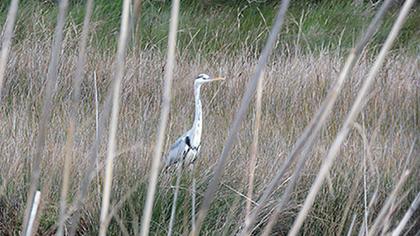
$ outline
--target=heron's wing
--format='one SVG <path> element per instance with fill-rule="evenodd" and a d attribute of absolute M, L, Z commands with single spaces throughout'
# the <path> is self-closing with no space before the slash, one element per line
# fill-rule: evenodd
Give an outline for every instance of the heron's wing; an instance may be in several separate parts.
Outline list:
<path fill-rule="evenodd" d="M 187 133 L 186 133 L 176 140 L 174 144 L 171 147 L 165 159 L 165 163 L 166 167 L 170 166 L 180 161 L 181 161 L 182 158 L 184 153 L 187 149 L 187 144 L 186 146 L 185 138 L 187 135 Z"/>

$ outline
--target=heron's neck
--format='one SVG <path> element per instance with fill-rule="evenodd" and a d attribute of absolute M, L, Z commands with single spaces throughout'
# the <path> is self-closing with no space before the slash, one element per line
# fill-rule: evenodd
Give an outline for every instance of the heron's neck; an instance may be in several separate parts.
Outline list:
<path fill-rule="evenodd" d="M 200 86 L 199 84 L 194 86 L 195 105 L 195 116 L 194 120 L 193 129 L 199 128 L 200 130 L 202 126 L 202 107 L 200 97 L 200 92 L 201 84 Z"/>

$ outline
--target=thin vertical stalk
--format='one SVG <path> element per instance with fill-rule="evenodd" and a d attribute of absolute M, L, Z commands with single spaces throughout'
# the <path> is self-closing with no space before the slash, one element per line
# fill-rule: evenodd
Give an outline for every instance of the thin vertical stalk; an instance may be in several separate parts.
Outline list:
<path fill-rule="evenodd" d="M 269 221 L 263 232 L 262 236 L 266 236 L 270 235 L 272 228 L 277 220 L 277 218 L 281 210 L 284 206 L 289 200 L 290 196 L 299 180 L 304 167 L 304 164 L 309 156 L 308 154 L 309 150 L 308 146 L 307 146 L 303 149 L 305 149 L 302 153 L 303 158 L 299 158 L 299 159 L 293 174 L 291 177 L 289 182 L 284 192 L 270 217 Z"/>
<path fill-rule="evenodd" d="M 246 113 L 262 73 L 272 52 L 279 33 L 281 30 L 290 0 L 283 0 L 280 7 L 273 26 L 268 37 L 267 42 L 260 57 L 255 73 L 252 78 L 248 83 L 240 107 L 237 112 L 230 128 L 228 137 L 226 141 L 221 155 L 216 166 L 214 175 L 205 193 L 203 202 L 198 215 L 196 230 L 191 231 L 191 235 L 194 236 L 199 234 L 202 224 L 207 214 L 208 210 L 217 190 L 225 165 L 226 160 L 231 150 L 236 139 L 239 128 Z"/>
<path fill-rule="evenodd" d="M 363 222 L 365 229 L 365 235 L 367 235 L 368 231 L 368 222 L 369 212 L 367 200 L 367 167 L 366 154 L 367 156 L 366 152 L 363 156 L 363 190 L 364 210 L 364 218 Z"/>
<path fill-rule="evenodd" d="M 38 135 L 36 143 L 36 150 L 32 160 L 33 164 L 32 168 L 31 181 L 25 211 L 23 225 L 23 234 L 26 234 L 28 229 L 28 223 L 31 207 L 34 201 L 35 193 L 38 187 L 41 174 L 41 160 L 44 148 L 48 130 L 49 122 L 51 116 L 52 106 L 52 100 L 54 93 L 54 86 L 55 86 L 58 74 L 58 66 L 64 33 L 63 34 L 68 5 L 68 0 L 61 0 L 59 6 L 59 13 L 57 17 L 57 24 L 55 28 L 53 43 L 51 53 L 51 57 L 48 68 L 47 77 L 47 86 L 45 90 L 45 94 L 43 100 L 43 104 L 39 127 Z"/>
<path fill-rule="evenodd" d="M 255 172 L 257 155 L 258 151 L 258 145 L 259 131 L 261 120 L 261 109 L 262 97 L 264 78 L 264 71 L 263 71 L 260 78 L 258 83 L 256 96 L 255 107 L 256 111 L 255 112 L 255 116 L 254 131 L 253 140 L 250 153 L 249 172 L 248 188 L 246 206 L 246 216 L 250 215 L 253 194 L 254 188 L 254 176 Z"/>
<path fill-rule="evenodd" d="M 384 222 L 387 214 L 389 210 L 392 206 L 400 190 L 404 185 L 407 179 L 410 174 L 410 170 L 405 170 L 402 174 L 398 182 L 391 193 L 389 195 L 387 199 L 383 205 L 374 222 L 370 230 L 367 235 L 369 236 L 374 235 L 376 235 L 380 232 L 376 232 L 379 228 Z"/>
<path fill-rule="evenodd" d="M 177 169 L 176 183 L 174 192 L 173 201 L 171 212 L 170 221 L 169 223 L 168 234 L 166 235 L 170 236 L 172 235 L 173 227 L 175 219 L 176 212 L 176 208 L 178 197 L 180 182 L 182 174 L 182 164 L 180 164 Z"/>
<path fill-rule="evenodd" d="M 196 227 L 196 222 L 195 218 L 196 212 L 196 187 L 195 170 L 195 163 L 191 164 L 191 169 L 192 189 L 192 199 L 191 214 L 191 218 L 192 230 L 194 231 Z"/>
<path fill-rule="evenodd" d="M 111 207 L 108 215 L 105 221 L 107 225 L 109 224 L 114 216 L 117 216 L 122 207 L 124 207 L 126 202 L 130 202 L 129 201 L 133 194 L 133 193 L 138 189 L 133 187 L 133 188 L 128 189 L 122 197 Z M 135 220 L 134 222 L 136 222 Z"/>
<path fill-rule="evenodd" d="M 40 201 L 41 192 L 39 191 L 37 191 L 34 198 L 34 203 L 33 203 L 28 224 L 28 229 L 26 232 L 26 236 L 31 236 L 33 231 L 33 226 L 34 226 L 37 213 Z"/>
<path fill-rule="evenodd" d="M 98 140 L 99 140 L 99 106 L 98 95 L 97 80 L 96 71 L 94 71 L 93 75 L 94 81 L 94 85 L 95 95 L 94 93 L 95 99 L 95 139 Z M 100 177 L 99 172 L 100 174 L 99 165 L 99 161 L 97 157 L 95 160 L 96 169 L 97 187 L 97 197 L 98 207 L 100 207 L 100 194 L 101 190 L 100 181 Z M 98 154 L 99 153 L 95 154 L 98 155 Z"/>
<path fill-rule="evenodd" d="M 347 202 L 342 215 L 341 217 L 341 221 L 340 221 L 338 230 L 336 231 L 337 233 L 337 235 L 342 235 L 347 218 L 347 216 L 350 211 L 352 205 L 356 198 L 358 191 L 357 191 L 359 183 L 361 179 L 361 171 L 359 167 L 359 170 L 353 180 L 352 186 L 349 194 Z M 354 220 L 355 216 L 355 214 L 353 217 Z"/>
<path fill-rule="evenodd" d="M 392 236 L 396 236 L 400 235 L 405 226 L 408 222 L 411 217 L 420 205 L 420 192 L 418 193 L 417 193 L 416 197 L 413 201 L 406 213 L 398 225 L 394 230 L 392 233 Z"/>
<path fill-rule="evenodd" d="M 368 223 L 369 211 L 367 195 L 368 195 L 367 184 L 367 157 L 369 154 L 369 145 L 366 132 L 365 131 L 365 127 L 355 123 L 354 126 L 359 133 L 363 141 L 364 150 L 363 155 L 363 161 L 362 165 L 363 169 L 363 197 L 364 215 L 364 219 L 362 224 L 364 224 L 363 229 L 364 227 L 365 235 L 367 235 L 368 231 Z"/>
<path fill-rule="evenodd" d="M 157 179 L 159 171 L 160 162 L 167 123 L 169 114 L 171 97 L 171 89 L 175 59 L 176 39 L 178 24 L 179 6 L 181 1 L 177 0 L 173 0 L 172 2 L 170 26 L 169 31 L 167 60 L 165 68 L 165 73 L 164 88 L 162 96 L 162 105 L 158 133 L 155 145 L 153 157 L 146 200 L 142 218 L 141 236 L 145 236 L 149 234 L 150 223 L 151 219 L 155 193 L 157 184 Z"/>
<path fill-rule="evenodd" d="M 264 206 L 269 197 L 281 179 L 288 168 L 303 150 L 308 150 L 313 145 L 315 137 L 319 132 L 321 128 L 325 123 L 342 89 L 344 82 L 348 77 L 351 70 L 367 44 L 378 28 L 381 22 L 383 17 L 389 8 L 393 0 L 386 0 L 382 5 L 375 16 L 372 20 L 364 34 L 363 33 L 354 49 L 352 49 L 343 66 L 337 80 L 333 86 L 329 91 L 324 101 L 318 110 L 314 117 L 306 127 L 296 142 L 287 158 L 267 187 L 259 200 L 257 205 L 246 219 L 241 235 L 247 235 L 249 229 L 253 224 L 259 212 Z M 307 157 L 301 155 L 301 159 Z"/>
<path fill-rule="evenodd" d="M 133 31 L 132 33 L 133 37 L 133 44 L 135 48 L 137 47 L 139 43 L 139 39 L 137 35 L 137 32 L 139 32 L 140 19 L 141 9 L 142 0 L 132 0 L 134 1 L 133 8 L 133 15 L 132 19 Z"/>
<path fill-rule="evenodd" d="M 314 183 L 311 188 L 302 208 L 297 217 L 288 235 L 297 235 L 308 213 L 312 206 L 316 196 L 321 186 L 331 167 L 340 148 L 355 120 L 366 102 L 366 97 L 375 78 L 380 68 L 381 67 L 388 52 L 396 38 L 415 0 L 407 0 L 404 4 L 401 11 L 388 36 L 374 64 L 362 86 L 350 111 L 343 125 L 329 151 L 326 158 L 323 163 Z"/>
<path fill-rule="evenodd" d="M 99 116 L 97 123 L 96 137 L 89 151 L 89 156 L 88 167 L 86 172 L 80 184 L 78 192 L 76 197 L 72 204 L 71 211 L 69 215 L 73 214 L 71 222 L 71 226 L 69 231 L 69 235 L 72 236 L 76 234 L 76 228 L 80 219 L 80 207 L 84 202 L 86 198 L 90 184 L 92 180 L 98 172 L 98 168 L 96 168 L 98 160 L 98 151 L 101 140 L 102 135 L 104 131 L 106 123 L 108 122 L 109 115 L 111 111 L 113 88 L 113 86 L 110 86 L 105 97 L 105 100 L 102 105 L 102 111 Z"/>
<path fill-rule="evenodd" d="M 356 220 L 356 216 L 358 215 L 354 214 L 352 218 L 352 222 L 351 223 L 348 231 L 347 236 L 351 236 L 352 234 L 353 228 Z"/>
<path fill-rule="evenodd" d="M 113 88 L 112 107 L 110 125 L 110 131 L 108 143 L 108 149 L 106 161 L 104 186 L 103 195 L 100 218 L 99 236 L 105 236 L 107 229 L 106 219 L 108 215 L 111 192 L 113 172 L 113 160 L 115 155 L 116 145 L 116 137 L 118 125 L 118 120 L 121 86 L 121 81 L 124 75 L 125 57 L 129 32 L 129 10 L 130 0 L 124 0 L 122 14 L 120 30 L 115 68 L 116 72 L 113 84 Z"/>
<path fill-rule="evenodd" d="M 92 180 L 98 172 L 96 166 L 97 161 L 98 163 L 98 151 L 101 140 L 102 135 L 109 117 L 110 109 L 111 111 L 112 91 L 112 85 L 107 92 L 107 95 L 105 96 L 105 100 L 102 106 L 102 111 L 99 117 L 98 126 L 96 137 L 89 152 L 89 156 L 88 167 L 86 172 L 80 184 L 78 191 L 77 196 L 73 202 L 71 207 L 71 211 L 66 215 L 72 215 L 71 224 L 69 234 L 71 236 L 75 235 L 77 226 L 80 219 L 80 207 L 84 202 L 88 193 L 89 187 Z"/>
<path fill-rule="evenodd" d="M 77 117 L 77 112 L 80 99 L 81 88 L 81 83 L 84 73 L 85 64 L 86 58 L 86 52 L 88 37 L 90 21 L 93 10 L 93 0 L 88 0 L 87 2 L 86 9 L 79 47 L 79 51 L 78 58 L 74 75 L 73 80 L 73 90 L 71 106 L 69 116 L 70 114 L 70 119 L 67 132 L 67 138 L 65 148 L 65 156 L 63 172 L 63 176 L 62 189 L 60 199 L 60 206 L 59 225 L 58 229 L 57 234 L 59 236 L 63 235 L 64 231 L 63 232 L 64 227 L 66 207 L 67 201 L 67 195 L 69 187 L 69 181 L 71 169 L 71 161 L 73 152 L 74 140 L 74 135 L 76 131 Z"/>
<path fill-rule="evenodd" d="M 16 18 L 18 10 L 19 0 L 12 0 L 11 4 L 9 8 L 5 25 L 5 29 L 1 48 L 0 57 L 0 104 L 1 102 L 2 94 L 3 82 L 4 84 L 5 71 L 7 67 L 8 56 L 12 42 L 12 40 L 14 33 L 14 28 L 16 20 Z"/>

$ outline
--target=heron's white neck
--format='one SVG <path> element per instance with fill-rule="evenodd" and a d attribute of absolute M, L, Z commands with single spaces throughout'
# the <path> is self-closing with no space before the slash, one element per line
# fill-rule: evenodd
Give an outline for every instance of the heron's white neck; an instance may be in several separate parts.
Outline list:
<path fill-rule="evenodd" d="M 201 84 L 195 84 L 194 87 L 195 105 L 195 116 L 193 125 L 193 129 L 199 128 L 201 131 L 202 125 L 202 107 L 200 97 L 200 92 Z"/>

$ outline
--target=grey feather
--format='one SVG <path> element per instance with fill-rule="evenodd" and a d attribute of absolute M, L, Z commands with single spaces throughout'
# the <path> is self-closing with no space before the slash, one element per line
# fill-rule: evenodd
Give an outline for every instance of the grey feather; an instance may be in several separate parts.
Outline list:
<path fill-rule="evenodd" d="M 187 137 L 187 133 L 186 133 L 176 140 L 174 144 L 171 147 L 168 154 L 165 159 L 165 166 L 168 167 L 177 163 L 180 162 L 188 149 L 188 146 L 186 145 L 185 138 Z"/>

